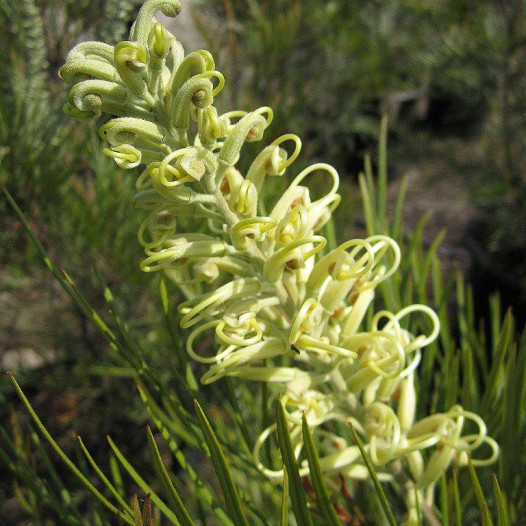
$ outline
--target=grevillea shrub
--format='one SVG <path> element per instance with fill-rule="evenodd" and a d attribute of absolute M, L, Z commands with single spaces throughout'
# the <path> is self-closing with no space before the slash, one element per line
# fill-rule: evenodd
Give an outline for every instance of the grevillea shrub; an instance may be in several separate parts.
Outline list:
<path fill-rule="evenodd" d="M 475 466 L 495 462 L 499 449 L 480 417 L 456 404 L 447 411 L 415 420 L 415 373 L 425 349 L 439 334 L 439 319 L 428 305 L 411 304 L 396 312 L 374 309 L 375 288 L 396 274 L 401 257 L 398 245 L 384 234 L 351 240 L 329 250 L 323 230 L 340 201 L 338 173 L 328 164 L 316 163 L 296 174 L 293 165 L 301 150 L 300 138 L 290 133 L 264 143 L 274 113 L 267 106 L 253 111 L 234 110 L 220 115 L 213 103 L 226 83 L 207 50 L 185 53 L 181 44 L 154 16 L 157 9 L 173 18 L 182 8 L 177 0 L 147 0 L 140 12 L 127 40 L 114 46 L 99 42 L 85 42 L 73 47 L 60 71 L 61 78 L 72 86 L 64 111 L 78 119 L 110 117 L 99 130 L 105 153 L 124 169 L 140 168 L 134 205 L 144 219 L 137 236 L 146 253 L 141 265 L 143 272 L 161 272 L 178 286 L 186 298 L 178 307 L 181 327 L 186 330 L 186 349 L 190 358 L 207 366 L 199 381 L 206 385 L 228 376 L 239 382 L 265 382 L 280 392 L 292 445 L 301 476 L 309 476 L 310 466 L 304 458 L 303 416 L 318 450 L 320 470 L 331 488 L 339 478 L 366 479 L 370 475 L 357 445 L 339 430 L 351 422 L 360 437 L 381 480 L 406 486 L 407 523 L 417 523 L 418 506 L 433 503 L 435 485 L 449 464 L 466 465 L 469 454 L 486 443 L 489 457 L 472 461 Z M 256 438 L 251 461 L 267 477 L 281 483 L 285 471 L 265 464 L 262 448 L 274 448 L 277 425 L 272 423 Z M 236 168 L 246 142 L 264 142 L 245 174 Z M 278 176 L 289 181 L 286 190 L 274 200 L 265 199 L 264 187 L 274 185 Z M 429 330 L 413 334 L 404 328 L 414 316 Z M 321 196 L 308 187 L 313 176 L 326 178 Z"/>
<path fill-rule="evenodd" d="M 333 213 L 340 202 L 338 173 L 323 162 L 298 170 L 301 141 L 296 135 L 272 136 L 272 109 L 218 113 L 213 102 L 225 83 L 206 50 L 185 55 L 180 44 L 154 17 L 157 9 L 175 17 L 181 8 L 177 2 L 147 2 L 127 41 L 114 46 L 90 41 L 73 48 L 60 74 L 72 87 L 65 109 L 73 117 L 97 120 L 105 147 L 91 159 L 96 167 L 104 154 L 116 161 L 115 178 L 107 168 L 89 211 L 118 234 L 110 239 L 90 222 L 78 219 L 73 198 L 60 204 L 67 224 L 57 220 L 64 242 L 75 241 L 73 251 L 105 253 L 94 267 L 110 311 L 103 312 L 86 297 L 71 275 L 56 266 L 15 201 L 28 208 L 14 186 L 1 187 L 43 260 L 82 315 L 97 328 L 111 350 L 100 365 L 101 339 L 79 366 L 86 374 L 125 377 L 111 384 L 121 389 L 118 400 L 107 396 L 112 412 L 98 411 L 116 435 L 106 450 L 98 441 L 96 456 L 80 438 L 74 462 L 45 428 L 12 374 L 10 380 L 36 427 L 35 431 L 13 413 L 8 425 L 0 423 L 0 462 L 16 481 L 12 488 L 0 487 L 0 521 L 15 522 L 11 496 L 19 503 L 17 512 L 40 524 L 113 524 L 112 519 L 133 526 L 215 524 L 324 524 L 433 524 L 491 524 L 490 508 L 499 526 L 519 523 L 524 513 L 525 449 L 516 446 L 526 441 L 526 337 L 517 340 L 512 314 L 502 317 L 499 299 L 492 297 L 487 327 L 476 318 L 472 291 L 461 278 L 447 280 L 437 253 L 441 236 L 426 250 L 421 239 L 424 220 L 411 232 L 403 232 L 402 205 L 408 181 L 403 182 L 390 221 L 387 216 L 386 120 L 382 124 L 376 181 L 368 158 L 360 182 L 367 237 L 337 245 Z M 140 323 L 122 307 L 126 293 L 121 287 L 114 296 L 103 280 L 111 254 L 98 243 L 111 243 L 121 260 L 135 260 L 117 239 L 138 227 L 139 244 L 125 240 L 126 247 L 144 248 L 146 254 L 141 266 L 160 287 L 159 315 Z M 3 172 L 22 185 L 37 172 L 57 199 L 57 179 L 46 176 L 59 161 L 47 144 L 61 144 L 62 174 L 72 174 L 78 139 L 55 130 L 41 145 L 41 120 L 29 112 L 27 122 L 36 133 L 3 119 L 27 144 L 40 143 L 25 163 L 6 164 Z M 127 417 L 135 406 L 128 387 L 132 377 L 153 427 L 146 434 L 151 466 L 145 465 L 135 442 L 119 449 L 123 428 L 113 416 L 126 403 Z M 25 0 L 19 5 L 27 15 L 11 26 L 24 28 L 20 38 L 41 34 L 36 0 Z M 131 10 L 126 0 L 106 0 L 106 27 L 111 28 Z M 132 200 L 129 181 L 122 180 L 123 168 L 137 181 L 137 196 Z M 499 482 L 487 470 L 472 469 L 496 460 Z M 37 50 L 42 72 L 42 43 L 40 36 L 25 47 Z M 127 209 L 125 222 L 111 210 L 135 204 L 137 211 Z M 71 473 L 55 468 L 48 445 Z M 204 458 L 196 450 L 211 458 L 221 495 Z M 66 263 L 78 280 L 78 264 Z M 168 448 L 175 461 L 170 474 Z M 21 89 L 21 100 L 33 103 Z"/>

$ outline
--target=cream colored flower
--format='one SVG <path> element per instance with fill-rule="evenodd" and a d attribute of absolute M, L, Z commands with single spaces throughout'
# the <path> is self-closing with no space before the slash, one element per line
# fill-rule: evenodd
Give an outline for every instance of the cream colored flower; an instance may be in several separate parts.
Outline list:
<path fill-rule="evenodd" d="M 153 17 L 158 8 L 168 16 L 176 16 L 181 9 L 178 0 L 146 0 L 127 41 L 112 46 L 88 41 L 73 48 L 59 74 L 72 86 L 64 111 L 77 118 L 90 118 L 105 113 L 111 118 L 98 132 L 108 145 L 103 151 L 125 170 L 142 165 L 134 203 L 146 216 L 137 234 L 146 256 L 140 267 L 146 272 L 161 271 L 179 286 L 187 300 L 180 304 L 181 327 L 189 330 L 185 348 L 192 359 L 209 367 L 200 380 L 206 385 L 226 376 L 279 385 L 295 453 L 300 458 L 303 446 L 301 425 L 304 414 L 319 448 L 321 468 L 328 478 L 334 475 L 363 479 L 369 477 L 359 450 L 351 441 L 349 433 L 341 432 L 350 420 L 361 436 L 382 480 L 391 480 L 403 457 L 420 496 L 424 490 L 432 496 L 434 484 L 451 462 L 465 463 L 465 456 L 485 443 L 492 450 L 487 460 L 473 460 L 476 465 L 495 461 L 499 446 L 486 435 L 486 426 L 478 416 L 458 406 L 415 422 L 416 402 L 415 371 L 426 348 L 439 334 L 438 316 L 426 305 L 410 305 L 395 313 L 383 310 L 375 312 L 375 288 L 398 271 L 401 255 L 398 245 L 385 234 L 350 240 L 329 251 L 323 228 L 340 202 L 338 173 L 332 166 L 318 162 L 295 175 L 294 164 L 302 145 L 297 135 L 285 134 L 263 147 L 244 174 L 237 166 L 245 142 L 262 141 L 274 114 L 267 106 L 251 112 L 231 111 L 220 116 L 213 102 L 226 82 L 208 52 L 200 49 L 185 56 L 182 44 Z M 262 432 L 254 445 L 254 462 L 267 477 L 280 480 L 284 472 L 263 466 L 260 449 L 276 430 L 275 423 Z M 276 176 L 290 183 L 273 203 L 262 198 Z M 414 316 L 424 317 L 431 328 L 428 334 L 408 331 Z M 417 524 L 416 503 L 409 488 L 407 524 Z M 309 183 L 315 174 L 329 180 L 315 187 L 326 192 L 315 198 Z M 473 434 L 462 434 L 466 420 L 471 420 L 479 430 Z M 310 467 L 303 461 L 299 474 L 307 475 Z M 181 231 L 181 224 L 190 224 L 190 231 Z"/>

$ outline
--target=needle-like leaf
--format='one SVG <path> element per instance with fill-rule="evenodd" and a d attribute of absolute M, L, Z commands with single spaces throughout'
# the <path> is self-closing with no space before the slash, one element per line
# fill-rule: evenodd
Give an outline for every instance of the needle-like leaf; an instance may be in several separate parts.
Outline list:
<path fill-rule="evenodd" d="M 391 526 L 396 526 L 396 521 L 386 495 L 381 485 L 371 460 L 364 447 L 352 423 L 349 423 L 355 442 L 360 450 L 361 453 L 374 485 L 379 499 L 388 521 Z"/>
<path fill-rule="evenodd" d="M 336 526 L 341 525 L 332 502 L 330 500 L 326 483 L 320 465 L 317 451 L 311 434 L 308 425 L 305 415 L 303 415 L 302 422 L 302 429 L 305 452 L 309 464 L 310 478 L 316 494 L 318 506 L 322 516 L 332 525 Z"/>
<path fill-rule="evenodd" d="M 194 523 L 175 488 L 163 462 L 153 435 L 149 426 L 147 428 L 147 433 L 148 443 L 152 460 L 157 477 L 160 482 L 161 486 L 171 508 L 179 520 L 182 526 L 194 526 Z"/>
<path fill-rule="evenodd" d="M 226 458 L 214 432 L 199 403 L 195 401 L 196 414 L 206 442 L 208 447 L 211 459 L 223 493 L 227 509 L 236 526 L 248 526 L 249 524 L 246 518 L 242 503 L 232 477 Z"/>
<path fill-rule="evenodd" d="M 295 456 L 293 450 L 287 422 L 280 395 L 278 397 L 275 404 L 276 412 L 276 417 L 278 441 L 285 469 L 288 475 L 290 496 L 292 507 L 297 523 L 302 525 L 309 526 L 313 525 L 312 519 L 309 511 L 307 507 L 306 498 L 299 473 Z"/>
<path fill-rule="evenodd" d="M 11 373 L 7 373 L 20 398 L 36 425 L 38 429 L 64 463 L 73 473 L 77 478 L 96 499 L 111 512 L 117 516 L 126 523 L 134 526 L 134 519 L 127 514 L 123 512 L 116 507 L 104 497 L 80 471 L 58 445 L 47 430 L 37 415 L 20 387 Z"/>

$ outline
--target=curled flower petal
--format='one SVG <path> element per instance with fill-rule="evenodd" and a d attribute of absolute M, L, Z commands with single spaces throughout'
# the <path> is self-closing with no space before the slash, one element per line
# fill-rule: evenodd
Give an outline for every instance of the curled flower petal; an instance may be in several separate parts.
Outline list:
<path fill-rule="evenodd" d="M 106 156 L 113 158 L 118 166 L 125 169 L 131 169 L 137 167 L 141 162 L 142 155 L 140 150 L 129 144 L 123 144 L 110 148 L 106 148 L 102 151 Z"/>

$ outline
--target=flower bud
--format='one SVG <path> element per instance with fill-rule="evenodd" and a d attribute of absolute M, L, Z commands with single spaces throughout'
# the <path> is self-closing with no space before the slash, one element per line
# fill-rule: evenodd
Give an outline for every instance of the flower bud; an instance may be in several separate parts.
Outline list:
<path fill-rule="evenodd" d="M 152 28 L 149 35 L 148 40 L 148 47 L 151 55 L 157 59 L 165 59 L 170 49 L 170 39 L 169 34 L 165 27 L 160 23 L 156 22 Z"/>

